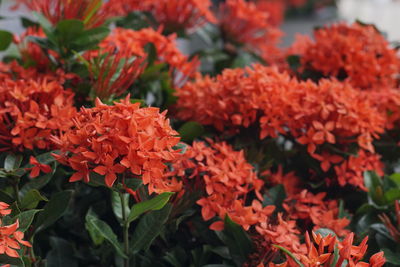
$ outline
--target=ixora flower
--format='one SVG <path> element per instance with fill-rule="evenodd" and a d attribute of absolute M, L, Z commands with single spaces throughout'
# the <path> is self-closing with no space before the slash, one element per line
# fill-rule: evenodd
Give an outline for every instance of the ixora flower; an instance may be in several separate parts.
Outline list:
<path fill-rule="evenodd" d="M 228 0 L 220 5 L 219 18 L 219 23 L 223 37 L 226 41 L 244 46 L 248 50 L 255 53 L 268 62 L 274 62 L 276 55 L 280 55 L 280 51 L 276 46 L 282 34 L 280 30 L 274 26 L 271 25 L 268 20 L 269 14 L 261 9 L 258 9 L 255 3 L 247 2 L 243 0 Z"/>
<path fill-rule="evenodd" d="M 31 69 L 26 69 L 12 65 L 1 65 L 2 75 L 0 78 L 0 151 L 11 150 L 19 150 L 39 148 L 40 149 L 52 149 L 54 146 L 50 139 L 50 135 L 57 135 L 70 127 L 73 123 L 68 123 L 72 117 L 76 114 L 76 110 L 73 106 L 73 99 L 74 95 L 70 90 L 66 90 L 62 87 L 65 80 L 72 77 L 61 72 L 54 74 L 39 73 Z"/>
<path fill-rule="evenodd" d="M 40 172 L 49 173 L 52 171 L 52 168 L 48 165 L 40 163 L 35 157 L 31 156 L 29 162 L 29 163 L 34 166 L 30 168 L 27 168 L 27 170 L 30 170 L 30 177 L 33 178 L 39 176 Z"/>
<path fill-rule="evenodd" d="M 176 35 L 174 34 L 167 36 L 161 35 L 161 28 L 157 31 L 150 28 L 146 28 L 136 31 L 129 29 L 115 28 L 109 36 L 99 44 L 101 51 L 108 52 L 112 54 L 116 52 L 123 54 L 126 57 L 136 57 L 147 58 L 146 48 L 147 44 L 152 44 L 154 46 L 157 57 L 155 61 L 156 64 L 164 63 L 169 66 L 170 75 L 172 76 L 174 85 L 181 86 L 188 78 L 193 77 L 200 62 L 195 58 L 191 60 L 186 56 L 180 52 L 175 43 Z M 90 52 L 88 56 L 91 57 L 95 56 L 97 52 Z"/>
<path fill-rule="evenodd" d="M 15 8 L 22 4 L 23 5 L 32 11 L 40 12 L 42 14 L 54 25 L 63 20 L 71 19 L 75 19 L 82 20 L 87 28 L 94 28 L 102 25 L 106 19 L 110 16 L 106 9 L 101 8 L 103 4 L 101 0 L 73 0 L 75 1 L 67 0 L 16 0 L 17 4 Z"/>
<path fill-rule="evenodd" d="M 396 87 L 397 77 L 399 70 L 399 66 L 396 52 L 374 26 L 370 25 L 364 25 L 357 23 L 350 25 L 341 23 L 320 28 L 315 30 L 314 35 L 315 41 L 307 41 L 301 40 L 297 43 L 293 44 L 293 47 L 301 47 L 301 49 L 291 48 L 294 50 L 298 50 L 301 61 L 301 71 L 315 71 L 320 73 L 325 76 L 332 76 L 348 82 L 357 88 L 365 89 L 392 88 Z"/>
<path fill-rule="evenodd" d="M 16 222 L 10 225 L 3 225 L 1 218 L 0 219 L 0 255 L 5 254 L 10 257 L 14 257 L 16 258 L 20 257 L 16 250 L 21 248 L 20 244 L 31 248 L 31 244 L 28 242 L 23 240 L 24 236 L 23 232 L 17 230 L 19 227 L 19 221 L 17 218 Z M 0 217 L 6 215 L 10 214 L 11 210 L 8 204 L 0 201 Z"/>
<path fill-rule="evenodd" d="M 212 3 L 210 0 L 188 0 L 184 1 L 180 0 L 154 0 L 149 2 L 147 9 L 152 13 L 159 24 L 164 25 L 166 30 L 172 32 L 177 32 L 183 29 L 187 29 L 192 31 L 208 22 L 217 23 L 216 19 L 210 10 Z"/>
<path fill-rule="evenodd" d="M 75 172 L 70 178 L 70 182 L 81 181 L 89 182 L 91 173 L 97 173 L 105 176 L 105 184 L 110 187 L 115 183 L 118 174 L 127 178 L 136 177 L 141 177 L 143 184 L 148 185 L 149 193 L 159 193 L 164 192 L 179 191 L 182 184 L 173 178 L 169 179 L 163 176 L 167 168 L 166 163 L 171 162 L 180 156 L 179 150 L 174 149 L 180 140 L 177 132 L 173 130 L 165 116 L 166 112 L 160 113 L 158 108 L 140 108 L 140 103 L 131 104 L 129 96 L 111 106 L 103 104 L 98 98 L 96 102 L 96 106 L 92 108 L 82 108 L 73 120 L 74 125 L 59 138 L 55 136 L 53 139 L 63 153 L 59 156 L 54 155 L 61 163 L 69 165 Z"/>

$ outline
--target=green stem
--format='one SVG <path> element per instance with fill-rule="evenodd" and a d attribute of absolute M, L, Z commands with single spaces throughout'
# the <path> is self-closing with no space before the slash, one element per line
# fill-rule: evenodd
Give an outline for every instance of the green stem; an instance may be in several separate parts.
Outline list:
<path fill-rule="evenodd" d="M 127 258 L 124 259 L 124 267 L 129 267 L 129 224 L 127 218 L 126 209 L 126 205 L 129 203 L 125 203 L 125 199 L 124 198 L 123 193 L 119 192 L 119 196 L 120 196 L 122 212 L 123 228 L 123 233 L 124 247 L 124 251 L 127 257 Z"/>
<path fill-rule="evenodd" d="M 20 208 L 21 200 L 20 201 L 19 190 L 19 178 L 15 178 L 15 180 L 13 182 L 13 187 L 15 198 L 17 202 L 19 208 Z"/>

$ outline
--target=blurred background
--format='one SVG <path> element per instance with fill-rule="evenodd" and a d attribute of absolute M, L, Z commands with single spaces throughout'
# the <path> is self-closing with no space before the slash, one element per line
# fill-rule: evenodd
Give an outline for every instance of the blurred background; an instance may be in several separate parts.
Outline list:
<path fill-rule="evenodd" d="M 393 42 L 400 41 L 400 30 L 398 29 L 400 25 L 400 0 L 258 0 L 268 2 L 275 13 L 283 12 L 282 22 L 278 19 L 280 26 L 285 34 L 281 42 L 282 47 L 289 46 L 293 41 L 296 33 L 305 34 L 311 34 L 314 28 L 327 23 L 331 23 L 337 21 L 345 21 L 352 22 L 356 20 L 370 24 L 375 24 L 380 30 L 386 34 L 388 39 Z M 23 28 L 20 21 L 19 16 L 24 16 L 29 17 L 28 13 L 21 10 L 11 10 L 11 7 L 16 3 L 12 0 L 2 0 L 0 8 L 0 28 L 17 33 L 23 33 Z M 215 5 L 224 0 L 214 0 Z M 279 17 L 279 13 L 274 15 Z M 281 5 L 285 5 L 284 9 Z M 283 9 L 280 11 L 276 10 Z"/>

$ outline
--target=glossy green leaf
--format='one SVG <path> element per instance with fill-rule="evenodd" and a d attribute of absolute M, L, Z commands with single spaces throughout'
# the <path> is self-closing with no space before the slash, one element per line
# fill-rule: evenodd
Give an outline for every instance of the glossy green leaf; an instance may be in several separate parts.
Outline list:
<path fill-rule="evenodd" d="M 69 190 L 63 191 L 52 195 L 48 203 L 44 206 L 43 210 L 39 215 L 35 224 L 36 232 L 43 230 L 53 224 L 64 215 L 68 207 L 73 192 Z"/>
<path fill-rule="evenodd" d="M 46 266 L 49 267 L 76 267 L 78 266 L 78 262 L 76 258 L 74 258 L 74 250 L 71 243 L 66 241 L 66 240 L 56 237 L 50 237 L 50 244 L 52 249 L 51 249 L 47 255 L 46 260 Z"/>
<path fill-rule="evenodd" d="M 16 155 L 12 153 L 8 154 L 5 160 L 4 165 L 4 169 L 8 172 L 14 171 L 15 170 L 19 168 L 21 164 L 23 157 L 20 155 Z"/>
<path fill-rule="evenodd" d="M 43 210 L 37 209 L 33 209 L 31 210 L 30 210 L 22 212 L 13 218 L 14 221 L 19 220 L 19 231 L 24 232 L 30 227 L 33 221 L 36 214 Z"/>
<path fill-rule="evenodd" d="M 33 209 L 37 207 L 38 203 L 41 201 L 48 201 L 48 199 L 42 195 L 41 195 L 39 191 L 35 189 L 32 189 L 24 195 L 23 199 L 22 197 L 20 208 L 23 210 L 29 209 Z"/>
<path fill-rule="evenodd" d="M 400 265 L 400 253 L 398 252 L 393 252 L 389 249 L 387 248 L 383 248 L 382 250 L 386 259 L 387 263 L 390 263 L 396 265 Z"/>
<path fill-rule="evenodd" d="M 183 142 L 190 142 L 199 137 L 204 133 L 204 128 L 200 123 L 192 121 L 188 122 L 187 122 L 180 127 L 178 131 Z"/>
<path fill-rule="evenodd" d="M 118 192 L 112 191 L 111 196 L 111 198 L 112 208 L 115 215 L 120 222 L 123 220 L 122 208 L 122 204 L 120 195 Z M 131 213 L 130 212 L 129 203 L 129 199 L 130 195 L 126 193 L 124 193 L 123 196 L 123 200 L 125 204 L 125 212 L 126 216 Z"/>
<path fill-rule="evenodd" d="M 274 205 L 278 211 L 281 210 L 282 210 L 282 206 L 283 202 L 286 198 L 287 195 L 286 194 L 284 186 L 280 184 L 280 185 L 275 186 L 270 189 L 265 193 L 263 202 L 263 206 Z"/>
<path fill-rule="evenodd" d="M 99 219 L 89 212 L 86 217 L 87 228 L 88 227 L 92 228 L 105 239 L 111 243 L 115 250 L 120 256 L 125 258 L 127 257 L 123 251 L 121 244 L 119 242 L 117 237 L 109 225 L 105 222 Z"/>
<path fill-rule="evenodd" d="M 241 226 L 234 222 L 226 215 L 224 222 L 224 229 L 220 235 L 219 235 L 222 240 L 228 248 L 231 256 L 234 261 L 238 266 L 242 266 L 247 259 L 249 254 L 253 251 L 253 245 L 250 238 Z"/>
<path fill-rule="evenodd" d="M 12 42 L 13 38 L 13 36 L 10 32 L 6 31 L 0 30 L 0 51 L 3 51 L 7 49 Z"/>
<path fill-rule="evenodd" d="M 73 19 L 70 19 L 66 20 L 59 21 L 56 27 L 56 32 L 58 40 L 60 43 L 66 46 L 73 41 L 83 33 L 84 29 L 84 25 L 82 21 L 81 20 Z"/>
<path fill-rule="evenodd" d="M 135 220 L 141 215 L 149 211 L 153 211 L 162 209 L 168 202 L 170 198 L 174 193 L 166 192 L 165 192 L 149 200 L 138 203 L 132 206 L 131 211 L 128 217 L 128 221 L 129 223 Z"/>
<path fill-rule="evenodd" d="M 161 233 L 164 225 L 168 219 L 170 213 L 172 209 L 172 204 L 167 204 L 160 210 L 153 211 L 146 214 L 141 218 L 138 224 L 135 229 L 135 231 L 132 238 L 131 247 L 134 253 L 138 252 L 142 250 L 148 250 L 151 245 L 156 237 L 158 237 Z"/>

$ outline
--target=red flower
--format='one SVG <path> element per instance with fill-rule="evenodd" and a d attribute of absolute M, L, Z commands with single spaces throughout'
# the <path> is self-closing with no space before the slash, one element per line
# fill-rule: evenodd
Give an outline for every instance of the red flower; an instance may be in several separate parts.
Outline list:
<path fill-rule="evenodd" d="M 105 184 L 111 188 L 117 178 L 115 174 L 122 174 L 127 179 L 140 176 L 144 184 L 149 186 L 149 193 L 159 193 L 169 191 L 179 191 L 182 185 L 175 179 L 164 177 L 167 168 L 165 164 L 174 160 L 181 155 L 173 148 L 179 141 L 177 134 L 169 125 L 169 120 L 165 118 L 165 112 L 160 114 L 158 108 L 140 108 L 140 103 L 132 104 L 128 95 L 126 99 L 112 106 L 108 106 L 97 100 L 94 108 L 82 108 L 73 121 L 74 125 L 61 138 L 53 137 L 54 142 L 59 146 L 63 154 L 56 159 L 63 164 L 67 164 L 77 172 L 70 178 L 71 182 L 83 180 L 87 183 L 90 179 L 90 173 L 95 172 L 105 176 Z"/>
<path fill-rule="evenodd" d="M 216 23 L 217 21 L 210 10 L 212 3 L 210 0 L 187 0 L 183 1 L 179 0 L 154 0 L 147 4 L 146 10 L 150 11 L 159 24 L 164 25 L 168 32 L 177 32 L 183 29 L 187 29 L 193 31 L 197 28 L 203 26 L 206 22 Z"/>
<path fill-rule="evenodd" d="M 242 0 L 228 0 L 220 6 L 219 21 L 222 34 L 226 41 L 242 45 L 247 49 L 261 56 L 266 62 L 273 62 L 280 52 L 276 45 L 283 33 L 277 28 L 271 25 L 268 21 L 269 14 L 259 8 L 253 3 Z"/>
<path fill-rule="evenodd" d="M 76 0 L 72 1 L 68 0 L 17 0 L 17 5 L 14 7 L 17 7 L 22 4 L 32 11 L 40 12 L 54 25 L 63 20 L 71 19 L 75 19 L 82 20 L 87 28 L 94 28 L 102 25 L 107 17 L 109 16 L 106 9 L 101 8 L 102 6 L 102 0 Z"/>
<path fill-rule="evenodd" d="M 50 135 L 58 135 L 70 127 L 73 123 L 69 120 L 75 115 L 76 110 L 73 106 L 73 100 L 74 94 L 69 90 L 63 88 L 66 79 L 70 79 L 75 76 L 64 74 L 61 70 L 54 73 L 40 73 L 33 69 L 26 69 L 14 63 L 0 66 L 2 70 L 2 77 L 0 77 L 0 151 L 9 149 L 18 150 L 39 148 L 40 149 L 51 149 L 55 146 L 49 141 Z"/>
<path fill-rule="evenodd" d="M 145 51 L 146 45 L 153 44 L 157 55 L 156 64 L 165 63 L 170 67 L 170 72 L 175 86 L 180 86 L 184 84 L 188 78 L 193 76 L 200 62 L 195 58 L 191 60 L 180 52 L 175 43 L 176 35 L 163 36 L 160 32 L 162 30 L 156 31 L 150 28 L 146 28 L 138 31 L 130 30 L 131 29 L 116 28 L 108 37 L 99 44 L 101 51 L 113 54 L 117 51 L 126 58 L 139 57 L 145 58 L 147 55 Z M 88 55 L 93 56 L 92 52 Z M 97 54 L 96 50 L 93 54 Z"/>
<path fill-rule="evenodd" d="M 0 203 L 0 216 L 10 215 L 9 214 L 11 213 L 11 209 L 9 209 L 9 205 L 7 203 L 1 202 Z"/>
<path fill-rule="evenodd" d="M 391 48 L 388 42 L 373 26 L 362 25 L 357 23 L 350 25 L 342 23 L 315 29 L 314 36 L 315 42 L 310 41 L 306 43 L 302 41 L 303 51 L 300 53 L 302 66 L 303 70 L 312 70 L 320 72 L 325 76 L 332 76 L 347 81 L 357 88 L 365 89 L 376 88 L 374 89 L 396 87 L 396 76 L 399 71 L 399 66 L 396 54 L 396 50 Z M 295 42 L 294 46 L 298 46 Z"/>
<path fill-rule="evenodd" d="M 11 257 L 15 257 L 16 258 L 20 257 L 16 250 L 21 248 L 20 245 L 21 244 L 28 247 L 31 247 L 31 244 L 28 242 L 23 240 L 24 235 L 25 234 L 17 230 L 19 227 L 19 223 L 18 219 L 15 223 L 7 226 L 0 226 L 0 254 L 5 254 Z"/>
<path fill-rule="evenodd" d="M 40 172 L 49 173 L 53 170 L 51 168 L 50 166 L 45 164 L 41 164 L 35 157 L 32 156 L 31 155 L 29 163 L 34 166 L 30 168 L 27 168 L 27 170 L 31 170 L 30 175 L 31 178 L 35 178 L 35 177 L 39 176 Z"/>

